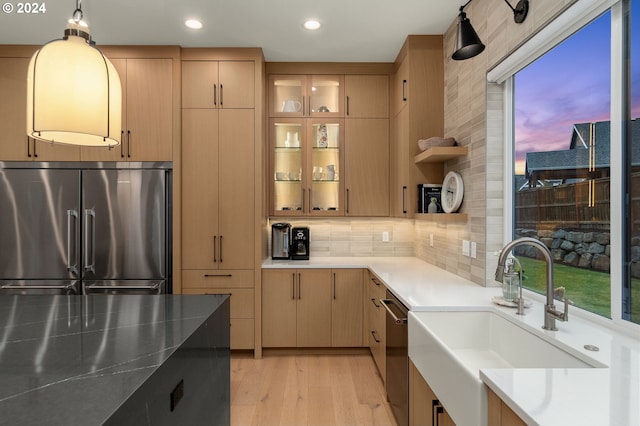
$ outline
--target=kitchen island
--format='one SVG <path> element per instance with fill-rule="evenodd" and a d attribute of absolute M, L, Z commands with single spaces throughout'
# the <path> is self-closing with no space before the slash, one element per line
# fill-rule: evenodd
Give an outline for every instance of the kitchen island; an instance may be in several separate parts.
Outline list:
<path fill-rule="evenodd" d="M 58 424 L 63 425 L 99 425 L 230 424 L 229 295 L 184 296 L 174 295 L 97 295 L 93 296 L 1 296 L 0 304 L 0 425 Z"/>

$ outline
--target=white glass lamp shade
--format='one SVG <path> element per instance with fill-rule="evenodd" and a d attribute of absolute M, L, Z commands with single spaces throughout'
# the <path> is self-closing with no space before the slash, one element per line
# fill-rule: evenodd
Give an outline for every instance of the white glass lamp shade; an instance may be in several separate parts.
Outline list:
<path fill-rule="evenodd" d="M 27 81 L 27 135 L 37 140 L 67 144 L 89 146 L 114 146 L 120 144 L 121 134 L 121 121 L 122 97 L 120 80 L 116 70 L 108 59 L 96 48 L 92 46 L 82 37 L 71 35 L 65 40 L 55 40 L 45 45 L 34 54 L 29 65 Z"/>

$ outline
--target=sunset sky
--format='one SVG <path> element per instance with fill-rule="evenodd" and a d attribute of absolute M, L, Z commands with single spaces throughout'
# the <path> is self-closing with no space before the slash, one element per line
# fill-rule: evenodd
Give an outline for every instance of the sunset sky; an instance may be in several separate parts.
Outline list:
<path fill-rule="evenodd" d="M 568 149 L 574 124 L 588 122 L 610 120 L 610 67 L 611 13 L 607 12 L 520 72 L 515 76 L 515 140 L 516 174 L 524 173 L 525 152 Z M 632 117 L 640 117 L 640 68 L 637 64 L 639 55 L 631 55 L 635 61 L 632 65 Z M 632 18 L 632 48 L 638 49 L 640 45 L 640 13 L 636 13 Z M 640 10 L 640 0 L 632 0 L 632 9 Z"/>

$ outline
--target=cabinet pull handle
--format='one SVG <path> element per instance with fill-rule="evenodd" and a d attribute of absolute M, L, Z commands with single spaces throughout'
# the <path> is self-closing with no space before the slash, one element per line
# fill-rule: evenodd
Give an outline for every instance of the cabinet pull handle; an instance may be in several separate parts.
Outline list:
<path fill-rule="evenodd" d="M 308 112 L 309 116 L 310 116 L 312 112 L 311 105 L 311 95 L 309 95 L 308 98 Z"/>
<path fill-rule="evenodd" d="M 336 275 L 337 274 L 333 273 L 333 298 L 335 301 L 336 297 Z"/>
<path fill-rule="evenodd" d="M 371 298 L 372 303 L 373 303 L 376 308 L 381 308 L 379 307 L 381 306 L 376 303 L 376 299 L 375 298 Z"/>
<path fill-rule="evenodd" d="M 438 420 L 437 417 L 436 412 L 437 407 L 440 405 L 439 400 L 435 399 L 433 399 L 432 402 L 432 425 L 434 425 L 435 426 Z"/>
<path fill-rule="evenodd" d="M 131 131 L 129 130 L 127 130 L 127 157 L 130 158 L 131 156 Z"/>
<path fill-rule="evenodd" d="M 30 159 L 31 157 L 30 144 L 30 140 L 29 136 L 26 137 L 27 149 L 27 154 Z"/>
<path fill-rule="evenodd" d="M 298 298 L 300 301 L 301 297 L 301 273 L 298 273 Z"/>
<path fill-rule="evenodd" d="M 223 105 L 223 86 L 224 85 L 220 84 L 220 106 L 222 109 Z"/>
<path fill-rule="evenodd" d="M 120 146 L 121 154 L 121 158 L 123 158 L 125 157 L 124 150 L 125 141 L 124 136 L 124 130 L 121 130 L 121 137 Z"/>
<path fill-rule="evenodd" d="M 349 190 L 347 187 L 346 192 L 346 213 L 349 214 Z"/>
<path fill-rule="evenodd" d="M 444 409 L 442 405 L 440 405 L 436 407 L 436 421 L 435 426 L 439 426 L 440 415 L 444 413 Z"/>
<path fill-rule="evenodd" d="M 232 276 L 232 274 L 203 274 L 203 277 L 207 278 L 210 277 L 226 277 L 231 278 Z"/>
<path fill-rule="evenodd" d="M 405 78 L 402 83 L 402 99 L 403 101 L 407 101 L 407 98 L 405 92 L 405 88 L 407 81 Z"/>
<path fill-rule="evenodd" d="M 375 342 L 378 343 L 382 342 L 380 341 L 382 340 L 380 340 L 376 337 L 376 333 L 375 331 L 371 331 L 371 333 Z"/>
<path fill-rule="evenodd" d="M 216 106 L 217 106 L 217 86 L 218 85 L 214 84 L 213 89 L 213 105 Z"/>
<path fill-rule="evenodd" d="M 223 261 L 223 237 L 224 236 L 220 235 L 219 244 L 219 253 L 220 251 L 219 260 L 221 264 Z"/>
<path fill-rule="evenodd" d="M 402 189 L 402 206 L 403 214 L 406 214 L 407 212 L 405 204 L 405 195 L 407 187 L 405 186 L 403 186 Z"/>
<path fill-rule="evenodd" d="M 308 200 L 309 212 L 312 213 L 312 208 L 313 210 L 312 203 L 312 191 L 310 187 L 308 190 Z"/>
<path fill-rule="evenodd" d="M 292 300 L 295 300 L 295 273 L 292 273 Z"/>
<path fill-rule="evenodd" d="M 38 158 L 37 149 L 37 140 L 35 139 L 33 139 L 33 154 L 34 158 Z"/>
<path fill-rule="evenodd" d="M 302 114 L 303 116 L 307 113 L 305 111 L 306 107 L 306 104 L 305 99 L 306 101 L 306 96 L 302 96 Z"/>
<path fill-rule="evenodd" d="M 348 96 L 346 96 L 346 115 L 349 116 L 350 114 L 350 97 Z"/>
<path fill-rule="evenodd" d="M 371 281 L 377 286 L 380 286 L 381 284 L 375 277 L 371 277 Z"/>
<path fill-rule="evenodd" d="M 217 246 L 217 236 L 213 236 L 213 262 L 216 263 L 217 263 L 217 252 L 216 248 Z"/>

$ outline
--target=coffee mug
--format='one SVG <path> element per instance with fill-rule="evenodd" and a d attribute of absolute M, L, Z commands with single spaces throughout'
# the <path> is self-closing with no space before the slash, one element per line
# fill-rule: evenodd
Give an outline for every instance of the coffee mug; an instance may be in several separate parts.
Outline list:
<path fill-rule="evenodd" d="M 301 102 L 294 100 L 284 100 L 283 105 L 282 112 L 296 112 L 300 111 L 301 107 Z"/>

